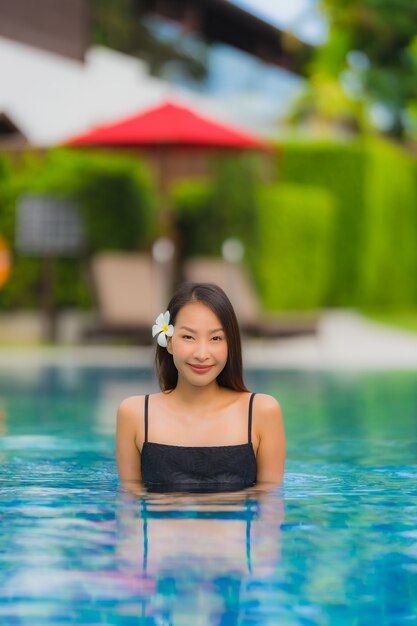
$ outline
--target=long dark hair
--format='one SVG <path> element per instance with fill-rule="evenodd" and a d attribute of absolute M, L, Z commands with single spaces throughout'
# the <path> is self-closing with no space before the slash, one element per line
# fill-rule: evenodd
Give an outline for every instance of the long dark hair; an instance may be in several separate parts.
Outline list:
<path fill-rule="evenodd" d="M 211 283 L 205 283 L 185 282 L 180 285 L 168 304 L 168 310 L 170 314 L 170 323 L 174 325 L 179 311 L 186 304 L 194 302 L 201 302 L 210 308 L 220 321 L 225 333 L 228 349 L 228 356 L 226 364 L 222 371 L 217 377 L 217 381 L 220 386 L 239 391 L 248 391 L 243 381 L 243 373 L 241 343 L 239 327 L 233 307 L 225 292 L 218 285 Z M 176 387 L 178 380 L 178 372 L 174 364 L 172 355 L 158 344 L 156 349 L 155 364 L 161 390 L 166 391 L 172 390 Z"/>

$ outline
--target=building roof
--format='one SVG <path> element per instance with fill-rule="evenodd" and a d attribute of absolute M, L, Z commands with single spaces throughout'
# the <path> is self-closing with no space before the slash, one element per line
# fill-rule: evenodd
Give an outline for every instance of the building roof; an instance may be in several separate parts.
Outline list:
<path fill-rule="evenodd" d="M 138 15 L 143 13 L 163 16 L 182 24 L 188 29 L 198 33 L 208 41 L 222 42 L 253 55 L 264 61 L 303 75 L 305 62 L 311 55 L 313 50 L 311 46 L 233 3 L 229 0 L 136 0 Z M 26 0 L 0 0 L 0 36 L 76 59 L 82 60 L 92 41 L 92 19 L 93 11 L 92 0 L 37 0 L 33 3 Z"/>
<path fill-rule="evenodd" d="M 276 124 L 279 107 L 283 108 L 289 97 L 283 89 L 282 104 L 275 98 L 267 100 L 254 94 L 243 98 L 241 94 L 217 94 L 213 97 L 193 92 L 174 85 L 150 75 L 145 62 L 113 50 L 97 46 L 90 48 L 87 52 L 83 63 L 6 39 L 0 37 L 0 110 L 10 115 L 14 123 L 33 146 L 48 146 L 62 143 L 72 136 L 86 131 L 95 126 L 107 123 L 170 99 L 194 107 L 203 115 L 216 118 L 220 122 L 235 124 L 251 132 L 270 137 L 276 130 Z"/>
<path fill-rule="evenodd" d="M 242 8 L 227 0 L 140 0 L 140 10 L 151 14 L 160 15 L 182 24 L 191 31 L 197 32 L 210 41 L 223 42 L 253 55 L 268 63 L 273 64 L 296 73 L 303 74 L 305 61 L 313 54 L 313 47 Z"/>

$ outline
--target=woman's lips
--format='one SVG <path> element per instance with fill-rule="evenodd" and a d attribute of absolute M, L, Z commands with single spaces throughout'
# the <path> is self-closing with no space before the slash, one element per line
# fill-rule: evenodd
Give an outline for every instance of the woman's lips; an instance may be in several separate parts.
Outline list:
<path fill-rule="evenodd" d="M 190 364 L 189 364 L 192 370 L 200 374 L 208 372 L 213 366 L 209 365 L 210 366 L 201 366 Z"/>

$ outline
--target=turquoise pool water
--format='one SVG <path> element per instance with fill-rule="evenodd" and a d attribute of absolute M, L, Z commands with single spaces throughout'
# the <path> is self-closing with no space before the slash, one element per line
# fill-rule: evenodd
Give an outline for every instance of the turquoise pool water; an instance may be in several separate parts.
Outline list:
<path fill-rule="evenodd" d="M 47 626 L 54 624 L 194 626 L 207 625 L 395 625 L 417 623 L 417 372 L 378 373 L 248 372 L 247 380 L 253 390 L 275 394 L 283 406 L 288 440 L 288 458 L 284 488 L 269 493 L 251 492 L 217 495 L 132 495 L 118 488 L 114 458 L 114 411 L 122 396 L 156 389 L 152 374 L 144 370 L 100 368 L 28 368 L 0 370 L 0 625 Z"/>

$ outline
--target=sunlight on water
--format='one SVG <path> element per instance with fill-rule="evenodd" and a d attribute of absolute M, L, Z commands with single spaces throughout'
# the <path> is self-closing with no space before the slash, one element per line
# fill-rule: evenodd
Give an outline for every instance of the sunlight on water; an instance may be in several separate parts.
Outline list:
<path fill-rule="evenodd" d="M 417 621 L 417 456 L 417 372 L 342 374 L 287 372 L 250 373 L 250 386 L 260 392 L 273 393 L 283 405 L 288 441 L 288 459 L 284 488 L 268 491 L 260 487 L 233 494 L 150 494 L 136 486 L 129 491 L 118 484 L 114 458 L 114 411 L 123 396 L 156 388 L 150 373 L 142 370 L 45 369 L 23 376 L 0 371 L 0 624 L 42 626 L 55 624 L 172 625 L 341 625 L 410 624 Z"/>

